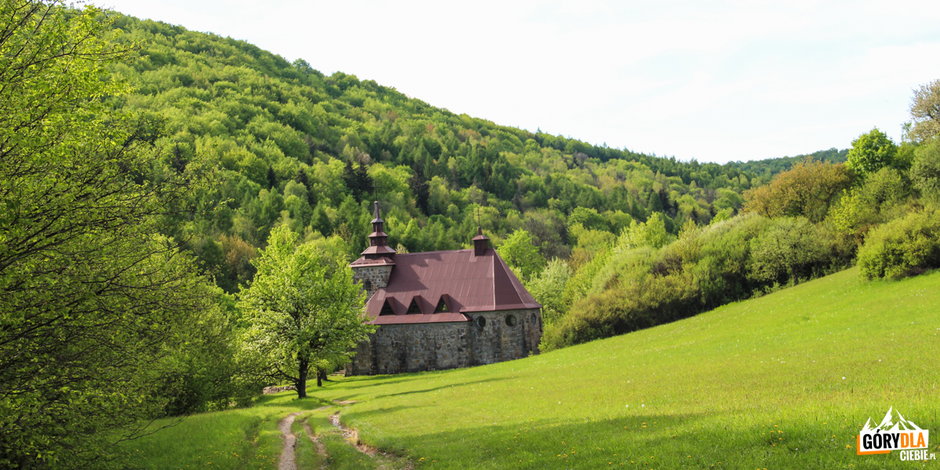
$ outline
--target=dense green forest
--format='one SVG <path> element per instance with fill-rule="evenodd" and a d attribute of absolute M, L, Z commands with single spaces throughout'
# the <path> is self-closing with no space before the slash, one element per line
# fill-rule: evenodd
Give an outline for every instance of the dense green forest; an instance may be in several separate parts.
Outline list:
<path fill-rule="evenodd" d="M 545 350 L 659 324 L 834 271 L 857 261 L 866 278 L 892 278 L 916 274 L 940 265 L 940 146 L 936 121 L 940 80 L 915 92 L 909 141 L 897 145 L 876 129 L 861 135 L 847 151 L 827 150 L 810 155 L 722 165 L 657 157 L 509 127 L 440 109 L 373 82 L 340 73 L 325 76 L 303 61 L 290 62 L 247 43 L 86 7 L 78 11 L 56 1 L 2 0 L 0 4 L 0 441 L 0 467 L 103 466 L 115 443 L 139 434 L 147 419 L 248 404 L 274 376 L 264 371 L 280 363 L 301 363 L 297 381 L 341 366 L 364 329 L 332 343 L 317 334 L 351 320 L 338 313 L 330 320 L 302 317 L 343 289 L 348 299 L 334 311 L 349 313 L 361 300 L 345 266 L 365 247 L 373 199 L 382 201 L 390 241 L 400 252 L 463 248 L 479 226 L 492 237 L 500 253 L 544 306 Z M 289 343 L 279 333 L 290 321 L 295 328 Z M 278 309 L 299 315 L 275 317 Z"/>
<path fill-rule="evenodd" d="M 644 221 L 653 213 L 662 213 L 668 230 L 675 234 L 684 223 L 708 224 L 715 216 L 728 217 L 742 207 L 741 193 L 785 166 L 749 167 L 685 162 L 592 145 L 571 139 L 520 130 L 440 109 L 372 82 L 340 73 L 326 77 L 302 61 L 291 62 L 246 43 L 160 23 L 114 15 L 118 43 L 139 49 L 137 53 L 113 66 L 113 77 L 130 85 L 132 91 L 115 102 L 115 106 L 147 116 L 160 136 L 155 143 L 161 150 L 162 171 L 182 171 L 196 165 L 212 168 L 219 184 L 192 196 L 191 209 L 166 223 L 168 232 L 193 250 L 222 287 L 231 292 L 252 277 L 249 261 L 255 249 L 263 246 L 271 227 L 284 223 L 306 238 L 337 234 L 350 241 L 350 257 L 363 249 L 372 199 L 383 202 L 392 245 L 411 251 L 456 248 L 467 244 L 478 223 L 498 241 L 520 227 L 528 231 L 543 257 L 568 258 L 585 230 L 617 234 L 634 220 Z"/>

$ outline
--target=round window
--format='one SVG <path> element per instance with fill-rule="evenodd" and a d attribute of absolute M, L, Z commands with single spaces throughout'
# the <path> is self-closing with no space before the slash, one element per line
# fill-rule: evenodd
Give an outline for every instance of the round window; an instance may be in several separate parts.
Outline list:
<path fill-rule="evenodd" d="M 479 327 L 483 328 L 486 324 L 486 319 L 483 317 L 481 316 L 477 318 L 476 321 Z"/>
<path fill-rule="evenodd" d="M 505 319 L 506 324 L 511 327 L 516 325 L 516 318 L 512 315 L 508 315 Z"/>

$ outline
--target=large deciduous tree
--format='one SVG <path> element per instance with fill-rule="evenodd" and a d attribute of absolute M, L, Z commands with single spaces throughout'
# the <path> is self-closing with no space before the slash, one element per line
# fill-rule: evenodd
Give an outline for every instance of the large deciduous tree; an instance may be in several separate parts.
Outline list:
<path fill-rule="evenodd" d="M 940 135 L 940 79 L 937 79 L 914 90 L 914 95 L 910 110 L 913 120 L 909 133 L 910 138 L 915 141 L 925 141 Z"/>
<path fill-rule="evenodd" d="M 862 135 L 852 142 L 852 146 L 847 155 L 847 167 L 855 171 L 863 177 L 892 164 L 897 152 L 897 147 L 885 133 L 876 128 L 867 133 Z"/>
<path fill-rule="evenodd" d="M 196 342 L 204 346 L 217 344 L 209 335 L 224 334 L 224 320 L 215 301 L 219 292 L 195 273 L 195 264 L 176 249 L 173 240 L 157 234 L 156 220 L 180 187 L 171 175 L 158 184 L 149 175 L 153 167 L 152 125 L 113 111 L 106 102 L 123 91 L 120 84 L 104 81 L 106 64 L 119 53 L 101 39 L 105 28 L 96 9 L 73 10 L 56 1 L 0 0 L 0 467 L 87 466 L 106 455 L 111 444 L 130 435 L 141 419 L 188 406 L 167 390 L 167 380 L 177 376 L 179 362 Z"/>
<path fill-rule="evenodd" d="M 544 258 L 535 246 L 531 235 L 526 230 L 518 229 L 511 234 L 499 247 L 497 250 L 499 254 L 503 259 L 520 277 L 525 283 L 536 276 L 544 269 L 546 262 Z"/>
<path fill-rule="evenodd" d="M 804 216 L 814 223 L 823 220 L 827 214 L 831 205 L 837 201 L 843 190 L 849 187 L 852 181 L 851 177 L 844 165 L 821 162 L 798 163 L 790 170 L 776 175 L 769 184 L 745 192 L 745 202 L 744 211 L 753 212 L 769 217 L 794 216 Z"/>
<path fill-rule="evenodd" d="M 240 304 L 250 325 L 244 337 L 244 359 L 257 374 L 276 380 L 288 380 L 295 386 L 299 398 L 306 398 L 306 382 L 320 362 L 338 363 L 342 357 L 349 358 L 353 348 L 373 331 L 373 327 L 364 323 L 363 305 L 365 294 L 352 278 L 352 273 L 345 260 L 343 242 L 336 238 L 298 244 L 298 236 L 284 225 L 272 230 L 268 246 L 252 261 L 257 271 L 251 284 L 240 293 Z"/>

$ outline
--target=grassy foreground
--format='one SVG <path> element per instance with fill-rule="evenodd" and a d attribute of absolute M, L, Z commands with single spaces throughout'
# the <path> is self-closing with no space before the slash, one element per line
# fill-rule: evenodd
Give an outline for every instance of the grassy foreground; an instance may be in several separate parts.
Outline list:
<path fill-rule="evenodd" d="M 922 463 L 900 461 L 897 454 L 856 456 L 855 437 L 868 416 L 878 421 L 891 406 L 931 433 L 931 452 L 940 451 L 940 272 L 897 282 L 864 282 L 853 269 L 756 299 L 736 303 L 676 323 L 506 363 L 453 371 L 343 379 L 313 392 L 320 401 L 356 400 L 340 410 L 343 422 L 359 429 L 364 442 L 411 457 L 422 468 L 579 468 L 628 467 L 677 468 L 938 468 L 938 461 Z M 229 429 L 232 416 L 256 416 L 267 408 L 280 416 L 324 402 L 294 400 L 282 395 L 262 407 L 190 417 L 184 424 L 205 422 L 196 435 L 217 434 L 214 428 Z M 174 446 L 148 445 L 147 439 L 133 443 L 138 465 L 158 454 L 172 454 Z M 177 466 L 213 458 L 214 444 L 202 447 L 203 456 L 177 456 Z M 182 425 L 147 438 L 167 443 L 180 441 Z M 217 440 L 245 438 L 232 431 Z M 276 417 L 257 425 L 275 429 Z"/>

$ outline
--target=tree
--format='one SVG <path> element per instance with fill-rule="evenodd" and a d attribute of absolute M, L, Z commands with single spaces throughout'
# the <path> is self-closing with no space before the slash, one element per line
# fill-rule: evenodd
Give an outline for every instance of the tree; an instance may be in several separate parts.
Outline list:
<path fill-rule="evenodd" d="M 915 186 L 924 198 L 936 202 L 940 203 L 940 140 L 935 140 L 920 146 L 915 152 L 915 158 L 910 171 L 911 178 Z"/>
<path fill-rule="evenodd" d="M 848 188 L 852 179 L 844 165 L 821 162 L 807 162 L 798 164 L 788 171 L 778 174 L 766 185 L 745 192 L 744 212 L 754 212 L 769 217 L 794 216 L 804 216 L 814 223 L 823 220 L 828 212 L 830 206 L 836 202 L 844 189 Z"/>
<path fill-rule="evenodd" d="M 897 147 L 886 134 L 876 128 L 866 134 L 863 134 L 853 141 L 847 156 L 847 167 L 857 172 L 863 177 L 892 164 L 897 151 Z"/>
<path fill-rule="evenodd" d="M 913 120 L 913 122 L 908 132 L 909 137 L 913 140 L 919 142 L 926 141 L 940 134 L 940 78 L 922 86 L 914 91 L 914 95 L 910 110 Z"/>
<path fill-rule="evenodd" d="M 240 293 L 239 305 L 243 310 L 250 325 L 244 337 L 245 356 L 259 374 L 272 379 L 288 380 L 295 386 L 299 398 L 306 398 L 306 382 L 319 361 L 337 362 L 338 357 L 349 358 L 352 350 L 359 342 L 365 340 L 374 327 L 364 323 L 364 292 L 353 282 L 351 269 L 346 265 L 344 244 L 338 237 L 299 244 L 297 235 L 285 226 L 280 226 L 271 231 L 268 245 L 252 262 L 257 271 L 251 285 Z"/>
<path fill-rule="evenodd" d="M 624 230 L 621 234 L 618 240 L 618 244 L 622 247 L 627 248 L 633 248 L 643 246 L 649 246 L 655 248 L 659 248 L 669 243 L 674 239 L 667 231 L 662 213 L 658 212 L 652 214 L 646 222 L 642 222 L 632 221 L 630 227 Z"/>
<path fill-rule="evenodd" d="M 57 1 L 7 0 L 0 3 L 0 221 L 0 467 L 92 466 L 90 462 L 106 457 L 112 440 L 132 437 L 142 419 L 157 416 L 168 410 L 199 406 L 190 400 L 174 402 L 177 389 L 164 387 L 166 378 L 179 375 L 181 358 L 192 358 L 194 343 L 207 343 L 228 320 L 218 307 L 219 291 L 197 274 L 194 261 L 176 249 L 177 242 L 156 233 L 165 208 L 184 191 L 192 189 L 175 169 L 153 179 L 155 123 L 112 110 L 104 100 L 122 96 L 123 87 L 117 80 L 104 81 L 106 65 L 120 53 L 101 39 L 104 25 L 97 9 L 72 10 Z"/>
<path fill-rule="evenodd" d="M 518 229 L 511 234 L 499 247 L 497 250 L 499 254 L 508 265 L 512 268 L 514 272 L 518 273 L 524 282 L 529 280 L 538 275 L 546 265 L 545 260 L 534 245 L 531 235 L 526 230 Z"/>
<path fill-rule="evenodd" d="M 543 321 L 547 324 L 553 323 L 559 319 L 566 313 L 568 306 L 564 300 L 564 293 L 566 285 L 571 276 L 571 270 L 567 262 L 554 257 L 547 265 L 538 276 L 531 280 L 526 286 L 535 299 L 543 305 L 542 312 Z"/>

